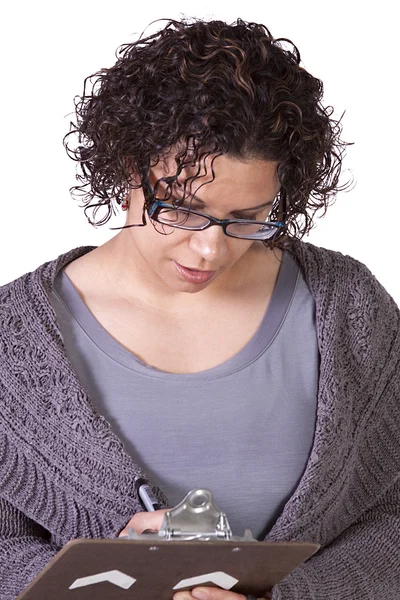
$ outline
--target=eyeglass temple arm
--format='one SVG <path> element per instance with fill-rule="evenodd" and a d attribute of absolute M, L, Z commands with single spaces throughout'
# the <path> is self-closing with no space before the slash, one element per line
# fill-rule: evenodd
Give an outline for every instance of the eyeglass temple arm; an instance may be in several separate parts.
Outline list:
<path fill-rule="evenodd" d="M 284 200 L 281 194 L 280 198 L 279 207 L 278 217 L 278 221 L 283 222 L 285 222 L 286 212 L 286 203 L 287 205 L 286 198 Z"/>

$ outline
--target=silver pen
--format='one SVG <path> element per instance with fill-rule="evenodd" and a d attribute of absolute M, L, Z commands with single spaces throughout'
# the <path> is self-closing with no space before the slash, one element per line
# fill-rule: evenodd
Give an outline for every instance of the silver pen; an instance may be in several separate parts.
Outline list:
<path fill-rule="evenodd" d="M 147 512 L 153 512 L 160 509 L 160 506 L 157 499 L 156 499 L 148 482 L 143 478 L 139 478 L 135 480 L 135 489 L 143 506 Z"/>

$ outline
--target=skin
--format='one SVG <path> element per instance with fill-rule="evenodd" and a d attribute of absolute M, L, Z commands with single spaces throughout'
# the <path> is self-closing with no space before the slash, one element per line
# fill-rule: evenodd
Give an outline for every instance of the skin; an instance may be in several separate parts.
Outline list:
<path fill-rule="evenodd" d="M 270 251 L 260 242 L 230 238 L 224 234 L 221 227 L 211 227 L 204 231 L 185 231 L 166 227 L 165 231 L 172 235 L 162 235 L 152 226 L 147 216 L 148 226 L 122 230 L 113 238 L 83 258 L 86 262 L 88 276 L 97 277 L 99 268 L 101 278 L 116 295 L 135 306 L 139 303 L 151 310 L 165 310 L 171 314 L 186 315 L 206 313 L 214 302 L 250 289 L 260 281 L 260 272 L 268 278 L 268 269 L 273 270 L 281 257 L 280 250 Z M 214 164 L 215 180 L 199 189 L 200 185 L 212 179 L 210 165 L 212 156 L 207 159 L 208 174 L 194 184 L 192 192 L 203 200 L 204 205 L 192 204 L 192 208 L 219 218 L 239 218 L 233 214 L 275 199 L 280 187 L 276 172 L 277 162 L 258 160 L 239 161 L 224 155 L 216 157 Z M 216 271 L 212 279 L 204 284 L 194 284 L 183 280 L 172 261 L 193 269 Z M 144 198 L 141 188 L 130 191 L 126 224 L 141 223 Z M 175 173 L 176 165 L 172 158 L 167 157 L 154 168 L 149 179 L 153 185 L 158 178 Z M 273 207 L 269 206 L 257 212 L 256 220 L 265 220 Z M 193 170 L 187 169 L 181 177 L 186 178 Z"/>

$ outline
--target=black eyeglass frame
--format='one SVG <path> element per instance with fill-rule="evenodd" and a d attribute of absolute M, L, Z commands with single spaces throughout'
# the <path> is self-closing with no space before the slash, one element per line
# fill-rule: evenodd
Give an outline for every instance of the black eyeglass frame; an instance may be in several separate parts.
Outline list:
<path fill-rule="evenodd" d="M 218 225 L 222 227 L 225 235 L 238 239 L 244 239 L 256 241 L 261 241 L 272 240 L 276 238 L 279 231 L 284 226 L 284 222 L 276 221 L 272 222 L 266 221 L 258 221 L 246 219 L 218 219 L 205 213 L 183 207 L 175 206 L 159 199 L 155 198 L 155 193 L 147 177 L 144 183 L 146 184 L 149 193 L 153 198 L 147 211 L 150 218 L 155 221 L 163 225 L 190 231 L 202 231 L 212 226 Z M 158 220 L 158 215 L 163 208 L 169 208 L 175 210 L 180 210 L 184 212 L 188 215 L 193 214 L 207 219 L 209 222 L 200 227 L 187 226 Z M 261 226 L 270 226 L 276 229 L 276 232 L 267 238 L 260 238 L 248 236 L 236 235 L 228 232 L 227 229 L 228 226 L 237 223 L 259 224 Z"/>

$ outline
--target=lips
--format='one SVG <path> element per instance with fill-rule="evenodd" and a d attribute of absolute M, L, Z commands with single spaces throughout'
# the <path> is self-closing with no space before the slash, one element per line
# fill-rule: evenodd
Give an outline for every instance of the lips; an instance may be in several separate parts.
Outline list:
<path fill-rule="evenodd" d="M 193 268 L 181 265 L 178 262 L 179 266 L 180 266 L 187 270 L 197 273 L 204 273 L 204 274 L 208 273 L 212 273 L 215 271 L 209 271 Z"/>
<path fill-rule="evenodd" d="M 204 283 L 210 280 L 216 271 L 208 271 L 192 269 L 184 266 L 174 261 L 175 266 L 178 272 L 183 279 L 192 283 Z"/>

